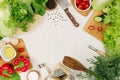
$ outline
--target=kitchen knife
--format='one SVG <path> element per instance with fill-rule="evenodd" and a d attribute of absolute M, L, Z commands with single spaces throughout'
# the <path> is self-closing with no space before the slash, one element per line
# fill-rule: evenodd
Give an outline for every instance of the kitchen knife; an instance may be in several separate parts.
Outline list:
<path fill-rule="evenodd" d="M 57 0 L 57 1 L 61 7 L 65 12 L 70 19 L 74 25 L 74 26 L 78 27 L 79 25 L 79 24 L 75 19 L 71 13 L 70 13 L 68 8 L 70 5 L 70 3 L 66 0 Z"/>

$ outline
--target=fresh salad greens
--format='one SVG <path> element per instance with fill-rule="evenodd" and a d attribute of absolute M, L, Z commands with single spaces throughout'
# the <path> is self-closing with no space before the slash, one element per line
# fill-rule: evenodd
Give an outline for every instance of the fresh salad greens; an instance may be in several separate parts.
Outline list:
<path fill-rule="evenodd" d="M 87 74 L 86 75 L 78 74 L 77 77 L 81 78 L 82 76 L 83 80 L 85 79 L 90 80 L 120 80 L 120 51 L 116 51 L 113 53 L 106 53 L 106 56 L 105 57 L 101 56 L 99 56 L 94 59 L 89 59 L 89 61 L 92 65 L 93 63 L 93 66 L 89 67 L 89 70 Z"/>
<path fill-rule="evenodd" d="M 10 78 L 5 78 L 2 76 L 0 76 L 0 80 L 21 80 L 20 75 L 18 73 L 14 73 Z"/>
<path fill-rule="evenodd" d="M 93 0 L 92 5 L 93 9 L 96 10 L 101 10 L 105 8 L 107 6 L 113 1 L 115 0 Z"/>
<path fill-rule="evenodd" d="M 113 52 L 115 53 L 110 54 L 112 53 L 107 53 L 109 54 L 105 57 L 100 56 L 96 57 L 96 60 L 91 60 L 91 62 L 94 66 L 90 68 L 90 70 L 88 74 L 90 80 L 120 80 L 120 53 L 118 52 Z"/>
<path fill-rule="evenodd" d="M 96 11 L 102 10 L 104 14 L 103 13 L 102 17 L 100 16 L 95 18 L 95 21 L 101 22 L 102 21 L 104 25 L 108 24 L 108 27 L 103 34 L 104 35 L 103 39 L 104 38 L 103 42 L 107 51 L 106 50 L 106 55 L 105 57 L 101 56 L 94 57 L 97 59 L 93 59 L 89 60 L 92 65 L 93 63 L 93 66 L 89 68 L 89 71 L 86 76 L 83 76 L 83 78 L 87 78 L 89 80 L 120 80 L 120 0 L 93 0 L 93 4 L 92 5 L 94 10 L 98 10 Z"/>
<path fill-rule="evenodd" d="M 93 0 L 93 5 L 92 3 L 93 9 L 98 10 L 102 10 L 104 14 L 103 13 L 102 17 L 98 16 L 100 17 L 95 17 L 95 21 L 100 22 L 98 21 L 102 21 L 104 25 L 109 24 L 108 28 L 107 28 L 103 34 L 104 36 L 104 40 L 103 40 L 105 47 L 107 50 L 107 51 L 111 51 L 109 52 L 116 50 L 120 50 L 120 0 Z M 104 3 L 102 4 L 98 4 L 100 5 L 96 4 L 100 2 Z M 105 7 L 104 5 L 107 1 L 107 5 Z M 98 6 L 102 6 L 103 7 L 97 8 Z M 103 2 L 106 1 L 105 3 Z"/>
<path fill-rule="evenodd" d="M 120 50 L 120 0 L 117 0 L 113 1 L 110 5 L 109 3 L 109 7 L 108 5 L 105 9 L 107 9 L 107 11 L 104 16 L 105 16 L 103 23 L 106 24 L 110 24 L 110 26 L 105 30 L 104 35 L 104 42 L 105 48 L 109 51 L 113 51 L 114 53 L 114 50 Z"/>
<path fill-rule="evenodd" d="M 34 21 L 33 16 L 34 18 L 34 14 L 38 14 L 42 16 L 45 14 L 46 10 L 46 4 L 47 0 L 0 0 L 0 37 L 4 37 L 8 36 L 6 37 L 12 36 L 15 32 L 16 28 L 21 28 L 23 32 L 24 31 L 27 31 L 27 26 L 28 28 L 27 24 Z"/>

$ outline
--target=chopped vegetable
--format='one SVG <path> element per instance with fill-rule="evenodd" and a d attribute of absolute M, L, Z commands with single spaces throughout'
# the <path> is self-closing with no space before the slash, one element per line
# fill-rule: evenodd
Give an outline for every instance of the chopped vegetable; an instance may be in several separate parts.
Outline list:
<path fill-rule="evenodd" d="M 93 0 L 92 5 L 93 9 L 99 11 L 99 10 L 103 10 L 103 9 L 114 1 L 115 0 Z"/>
<path fill-rule="evenodd" d="M 21 28 L 22 30 L 22 31 L 26 32 L 27 30 L 27 26 L 28 28 L 27 24 L 32 22 L 34 21 L 33 16 L 34 18 L 34 14 L 38 14 L 42 16 L 45 14 L 46 8 L 46 4 L 47 0 L 1 0 L 0 3 L 0 37 L 11 37 L 14 33 L 15 35 L 15 32 L 16 28 Z"/>
<path fill-rule="evenodd" d="M 24 48 L 20 48 L 19 47 L 18 52 L 23 52 L 24 50 Z"/>
<path fill-rule="evenodd" d="M 95 29 L 95 27 L 93 26 L 89 26 L 88 29 L 91 30 Z"/>
<path fill-rule="evenodd" d="M 102 32 L 103 28 L 100 26 L 98 26 L 97 29 L 98 32 Z"/>
<path fill-rule="evenodd" d="M 97 22 L 103 22 L 104 16 L 105 15 L 99 15 L 101 16 L 97 16 L 93 19 Z"/>
<path fill-rule="evenodd" d="M 23 56 L 20 56 L 19 58 L 14 61 L 14 67 L 15 65 L 14 69 L 16 69 L 16 70 L 24 72 L 27 71 L 30 65 L 30 63 L 29 59 Z"/>

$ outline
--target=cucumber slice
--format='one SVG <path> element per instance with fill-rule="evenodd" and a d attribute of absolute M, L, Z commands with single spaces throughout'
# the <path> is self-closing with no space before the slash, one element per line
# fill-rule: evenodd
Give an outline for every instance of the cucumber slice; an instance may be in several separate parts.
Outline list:
<path fill-rule="evenodd" d="M 93 19 L 97 22 L 101 22 L 103 19 L 100 17 L 98 16 Z"/>
<path fill-rule="evenodd" d="M 104 13 L 107 13 L 111 10 L 109 8 L 105 8 L 102 10 Z"/>

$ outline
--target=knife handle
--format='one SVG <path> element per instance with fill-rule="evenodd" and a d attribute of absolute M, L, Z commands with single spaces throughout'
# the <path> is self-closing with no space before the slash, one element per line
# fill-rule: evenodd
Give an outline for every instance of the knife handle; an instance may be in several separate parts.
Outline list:
<path fill-rule="evenodd" d="M 64 10 L 67 15 L 70 19 L 74 25 L 74 26 L 78 27 L 79 25 L 79 24 L 75 19 L 71 13 L 70 13 L 68 8 L 67 8 Z"/>

